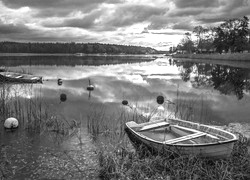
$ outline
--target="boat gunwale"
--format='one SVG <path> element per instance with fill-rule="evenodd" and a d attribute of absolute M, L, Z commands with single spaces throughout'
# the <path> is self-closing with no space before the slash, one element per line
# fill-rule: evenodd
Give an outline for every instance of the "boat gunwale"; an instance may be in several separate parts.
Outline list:
<path fill-rule="evenodd" d="M 14 72 L 4 71 L 5 72 L 0 72 L 0 81 L 1 81 L 0 83 L 4 82 L 5 83 L 42 83 L 42 77 L 40 76 L 36 76 L 31 74 L 27 74 Z M 12 77 L 12 75 L 15 75 L 15 77 Z M 20 76 L 22 77 L 19 77 Z"/>
<path fill-rule="evenodd" d="M 126 123 L 125 124 L 126 127 L 137 136 L 139 136 L 139 137 L 147 140 L 148 141 L 159 144 L 166 146 L 170 146 L 174 147 L 176 146 L 189 148 L 187 147 L 199 147 L 212 146 L 210 145 L 217 146 L 222 145 L 230 143 L 236 142 L 238 139 L 236 135 L 232 133 L 215 127 L 207 125 L 197 123 L 183 120 L 179 119 L 174 119 L 174 120 L 191 123 L 192 124 L 197 124 L 210 128 L 223 132 L 232 136 L 233 138 L 228 140 L 218 141 L 210 143 L 190 144 L 170 144 L 159 141 L 149 138 L 148 137 L 144 135 L 139 132 L 138 132 L 131 128 L 128 124 L 129 122 Z M 161 120 L 160 120 L 149 122 L 149 124 L 154 124 L 152 123 L 164 121 L 167 119 L 163 119 Z M 148 123 L 142 123 L 137 125 L 141 125 L 145 124 L 146 125 Z M 137 124 L 136 122 L 134 121 L 130 121 L 130 122 L 134 122 Z M 171 120 L 170 118 L 169 120 Z M 170 124 L 171 126 L 171 123 Z"/>

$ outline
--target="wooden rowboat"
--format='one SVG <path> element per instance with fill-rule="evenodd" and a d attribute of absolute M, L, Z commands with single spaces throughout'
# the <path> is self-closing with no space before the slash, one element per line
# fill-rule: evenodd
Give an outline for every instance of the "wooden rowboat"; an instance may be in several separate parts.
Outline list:
<path fill-rule="evenodd" d="M 19 73 L 13 72 L 0 72 L 0 82 L 3 83 L 42 83 L 42 77 L 38 76 L 36 76 L 28 74 Z"/>
<path fill-rule="evenodd" d="M 233 134 L 229 132 L 210 126 L 206 125 L 182 120 L 178 119 L 165 119 L 144 123 L 138 124 L 133 121 L 127 122 L 125 125 L 125 130 L 129 138 L 136 149 L 138 148 L 145 147 L 152 153 L 165 153 L 169 152 L 182 155 L 194 155 L 200 157 L 216 159 L 223 158 L 228 158 L 232 152 L 234 144 L 237 140 L 237 137 Z"/>

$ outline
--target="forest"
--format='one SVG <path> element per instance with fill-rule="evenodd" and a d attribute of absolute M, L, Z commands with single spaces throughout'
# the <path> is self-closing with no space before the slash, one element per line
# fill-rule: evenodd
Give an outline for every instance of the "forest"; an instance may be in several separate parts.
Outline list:
<path fill-rule="evenodd" d="M 230 19 L 226 20 L 217 27 L 209 27 L 199 26 L 195 26 L 192 33 L 187 32 L 179 44 L 176 49 L 180 53 L 211 53 L 215 52 L 222 53 L 227 53 L 229 52 L 234 53 L 239 52 L 250 51 L 250 31 L 248 25 L 249 25 L 249 21 L 248 17 L 244 16 L 243 18 L 238 18 Z M 172 48 L 171 51 L 175 51 Z"/>
<path fill-rule="evenodd" d="M 76 43 L 72 42 L 68 43 L 42 43 L 38 42 L 34 43 L 27 42 L 29 43 L 15 42 L 0 42 L 0 53 L 51 53 L 74 54 L 78 53 L 93 54 L 99 53 L 104 54 L 154 54 L 158 51 L 154 49 L 149 47 L 134 46 L 122 45 L 111 44 L 91 43 Z"/>

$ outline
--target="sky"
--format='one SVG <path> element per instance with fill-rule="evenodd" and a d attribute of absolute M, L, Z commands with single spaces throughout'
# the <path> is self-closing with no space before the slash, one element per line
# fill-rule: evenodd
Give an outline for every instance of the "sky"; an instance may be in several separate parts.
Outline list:
<path fill-rule="evenodd" d="M 246 16 L 250 17 L 250 0 L 0 0 L 0 41 L 37 42 L 67 42 L 116 44 L 152 47 L 158 50 L 169 50 L 169 47 L 177 45 L 181 40 L 186 32 L 191 32 L 195 26 L 213 27 L 217 26 L 227 19 L 236 18 Z"/>

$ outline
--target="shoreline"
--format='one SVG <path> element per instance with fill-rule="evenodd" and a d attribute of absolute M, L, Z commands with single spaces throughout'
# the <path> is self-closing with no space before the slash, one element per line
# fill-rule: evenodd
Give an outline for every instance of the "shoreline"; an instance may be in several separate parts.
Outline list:
<path fill-rule="evenodd" d="M 250 61 L 250 53 L 229 53 L 225 54 L 176 54 L 171 57 L 176 58 L 195 59 L 206 60 L 219 60 L 236 61 Z"/>

